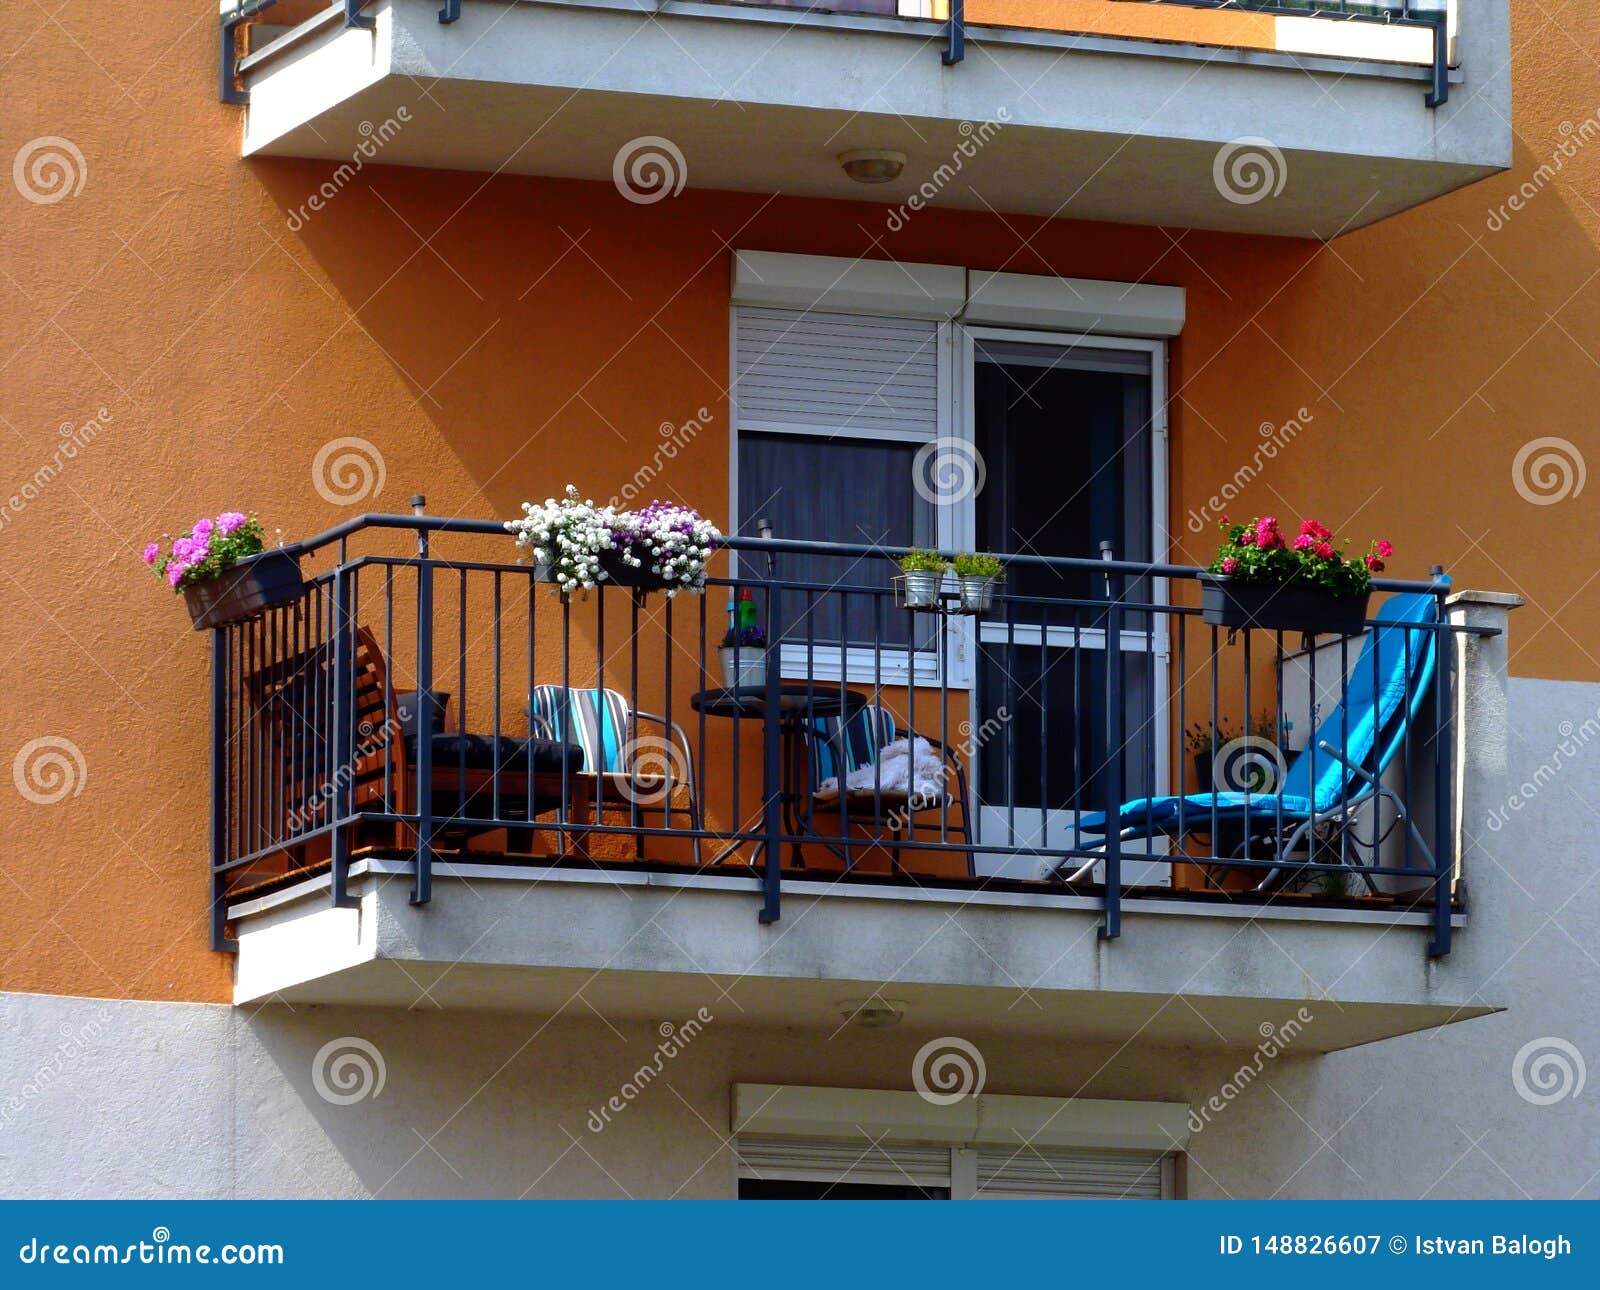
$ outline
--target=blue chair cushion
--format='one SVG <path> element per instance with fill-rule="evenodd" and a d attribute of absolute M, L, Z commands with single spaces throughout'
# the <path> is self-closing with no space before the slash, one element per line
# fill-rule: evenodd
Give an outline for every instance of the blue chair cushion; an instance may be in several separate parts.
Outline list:
<path fill-rule="evenodd" d="M 1188 831 L 1203 832 L 1212 815 L 1214 805 L 1217 821 L 1235 822 L 1249 818 L 1265 822 L 1278 819 L 1298 821 L 1311 817 L 1311 803 L 1304 796 L 1251 793 L 1248 799 L 1241 793 L 1198 794 L 1137 800 L 1122 804 L 1119 813 L 1119 830 L 1132 827 L 1147 828 L 1154 834 L 1177 828 L 1182 801 L 1183 826 Z M 1083 832 L 1097 834 L 1106 833 L 1104 811 L 1079 815 L 1077 823 Z"/>

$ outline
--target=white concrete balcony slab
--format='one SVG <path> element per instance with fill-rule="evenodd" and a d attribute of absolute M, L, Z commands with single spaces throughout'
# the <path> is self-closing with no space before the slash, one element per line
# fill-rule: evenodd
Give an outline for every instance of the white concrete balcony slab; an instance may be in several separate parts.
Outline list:
<path fill-rule="evenodd" d="M 942 64 L 943 26 L 927 19 L 674 0 L 464 0 L 458 21 L 440 22 L 441 0 L 378 0 L 362 9 L 371 27 L 347 27 L 342 4 L 299 23 L 240 61 L 240 80 L 249 97 L 243 154 L 613 181 L 616 168 L 643 152 L 664 159 L 651 183 L 880 202 L 1325 238 L 1382 219 L 1510 166 L 1509 11 L 1505 0 L 1461 0 L 1451 92 L 1445 106 L 1425 107 L 1432 67 L 1363 57 L 1364 44 L 1330 40 L 1334 53 L 1247 49 L 1000 27 L 968 27 L 966 58 L 954 67 Z M 843 174 L 837 155 L 851 149 L 897 149 L 909 159 L 898 179 L 866 187 Z"/>
<path fill-rule="evenodd" d="M 900 1009 L 910 1025 L 949 1027 L 953 1033 L 1038 1035 L 1207 1048 L 1253 1048 L 1286 1026 L 1297 1051 L 1330 1051 L 1496 1012 L 1469 960 L 1428 960 L 1430 911 L 1249 907 L 1181 900 L 1127 899 L 1121 939 L 1099 940 L 1100 902 L 1082 895 L 953 891 L 786 880 L 782 920 L 767 927 L 758 923 L 759 887 L 753 878 L 493 865 L 437 864 L 431 905 L 411 906 L 409 862 L 358 861 L 350 879 L 355 908 L 332 908 L 326 876 L 231 908 L 238 937 L 235 1000 L 240 1004 L 280 1002 L 555 1014 L 593 1009 L 610 1018 L 657 1019 L 695 1016 L 699 1007 L 732 1024 L 834 1030 L 863 1002 Z"/>

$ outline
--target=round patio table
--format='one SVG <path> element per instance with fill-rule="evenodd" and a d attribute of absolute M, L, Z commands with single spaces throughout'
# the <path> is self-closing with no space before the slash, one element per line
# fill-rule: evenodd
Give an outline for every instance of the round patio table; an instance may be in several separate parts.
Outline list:
<path fill-rule="evenodd" d="M 805 744 L 809 726 L 819 719 L 853 716 L 868 704 L 868 697 L 853 690 L 841 690 L 836 682 L 821 683 L 801 681 L 780 683 L 777 687 L 779 733 L 785 747 L 780 758 L 780 793 L 785 831 L 794 837 L 801 831 L 797 812 L 802 776 L 806 773 Z M 767 685 L 709 689 L 695 693 L 690 699 L 691 708 L 705 716 L 758 722 L 764 728 L 770 717 Z M 805 867 L 799 842 L 791 842 L 791 857 L 796 867 Z M 737 844 L 721 853 L 712 863 L 717 863 L 737 850 Z"/>

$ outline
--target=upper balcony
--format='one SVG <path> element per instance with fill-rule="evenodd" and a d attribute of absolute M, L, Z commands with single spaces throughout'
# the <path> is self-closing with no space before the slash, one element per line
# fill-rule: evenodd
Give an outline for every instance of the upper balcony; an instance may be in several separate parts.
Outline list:
<path fill-rule="evenodd" d="M 245 156 L 283 156 L 616 181 L 644 201 L 682 186 L 884 202 L 910 212 L 924 205 L 1330 239 L 1510 166 L 1509 14 L 1506 0 L 1377 0 L 1373 3 L 1209 3 L 1197 0 L 830 0 L 747 0 L 223 0 L 223 94 L 248 103 L 243 142 Z M 857 149 L 904 155 L 903 170 L 868 186 L 846 175 L 840 157 Z"/>
<path fill-rule="evenodd" d="M 730 537 L 699 597 L 614 586 L 562 597 L 514 553 L 500 524 L 419 516 L 365 516 L 297 547 L 305 582 L 287 603 L 213 631 L 213 937 L 236 954 L 236 1000 L 559 1011 L 580 993 L 610 1016 L 687 1016 L 713 987 L 744 1024 L 832 1027 L 853 1016 L 1002 1031 L 1246 1048 L 1304 1008 L 1302 1049 L 1336 1049 L 1493 1011 L 1481 990 L 1495 915 L 1459 967 L 1451 946 L 1467 918 L 1458 821 L 1496 791 L 1484 731 L 1504 669 L 1485 653 L 1499 626 L 1449 595 L 1448 583 L 1377 582 L 1370 618 L 1352 637 L 1222 628 L 1198 602 L 1199 569 L 1014 555 L 999 593 L 967 602 L 952 580 L 919 609 L 915 586 L 893 579 L 892 549 Z M 719 653 L 726 606 L 756 628 L 736 655 Z"/>

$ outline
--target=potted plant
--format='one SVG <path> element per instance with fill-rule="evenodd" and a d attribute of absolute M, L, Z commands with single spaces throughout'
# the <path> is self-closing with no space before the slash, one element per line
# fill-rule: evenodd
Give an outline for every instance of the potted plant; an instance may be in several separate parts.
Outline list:
<path fill-rule="evenodd" d="M 724 636 L 718 651 L 724 689 L 747 687 L 764 687 L 766 682 L 766 636 L 763 628 L 755 624 L 739 627 L 730 627 Z"/>
<path fill-rule="evenodd" d="M 1209 624 L 1225 627 L 1354 635 L 1363 630 L 1372 574 L 1381 572 L 1394 547 L 1387 541 L 1375 541 L 1363 557 L 1345 557 L 1346 543 L 1313 518 L 1305 520 L 1294 538 L 1286 538 L 1274 516 L 1264 516 L 1242 525 L 1222 519 L 1224 539 L 1207 574 L 1202 575 L 1202 618 Z"/>
<path fill-rule="evenodd" d="M 951 566 L 945 558 L 931 550 L 911 549 L 899 561 L 902 574 L 903 605 L 911 609 L 936 609 L 939 605 L 939 594 L 945 576 Z"/>
<path fill-rule="evenodd" d="M 958 582 L 962 607 L 967 612 L 976 614 L 988 612 L 992 606 L 996 589 L 1002 578 L 1002 563 L 998 557 L 985 553 L 963 553 L 956 556 L 953 566 Z"/>
<path fill-rule="evenodd" d="M 562 499 L 549 498 L 542 504 L 524 503 L 522 519 L 505 522 L 506 529 L 515 534 L 518 546 L 533 553 L 538 579 L 554 583 L 561 594 L 590 590 L 605 582 L 646 590 L 664 590 L 669 597 L 682 590 L 702 591 L 707 564 L 722 536 L 715 526 L 690 508 L 656 501 L 640 512 L 620 511 L 611 506 L 597 507 L 569 484 Z"/>
<path fill-rule="evenodd" d="M 168 582 L 175 592 L 184 596 L 194 627 L 198 630 L 253 618 L 267 609 L 296 600 L 304 591 L 298 556 L 284 549 L 266 549 L 264 529 L 255 517 L 232 511 L 197 521 L 190 532 L 172 540 L 165 553 L 157 541 L 146 545 L 143 560 Z"/>

